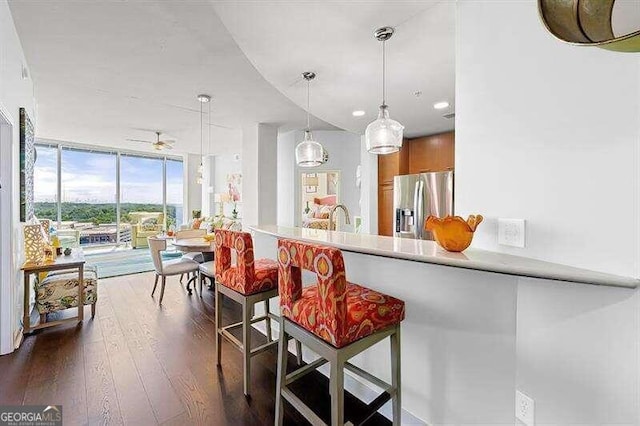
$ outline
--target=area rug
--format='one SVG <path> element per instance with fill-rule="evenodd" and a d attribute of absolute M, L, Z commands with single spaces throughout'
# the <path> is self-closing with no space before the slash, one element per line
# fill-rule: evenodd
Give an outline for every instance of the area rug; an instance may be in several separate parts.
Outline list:
<path fill-rule="evenodd" d="M 152 258 L 148 249 L 132 249 L 128 250 L 118 250 L 105 253 L 87 253 L 85 256 L 88 264 L 97 266 L 98 274 L 98 278 L 105 278 L 146 272 L 154 270 Z M 163 260 L 175 259 L 179 257 L 183 254 L 179 252 L 163 252 Z"/>

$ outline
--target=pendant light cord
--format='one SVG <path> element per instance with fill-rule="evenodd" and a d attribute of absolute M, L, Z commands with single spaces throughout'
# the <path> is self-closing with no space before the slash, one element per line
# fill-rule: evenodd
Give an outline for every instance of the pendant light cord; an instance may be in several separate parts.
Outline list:
<path fill-rule="evenodd" d="M 202 165 L 203 147 L 203 117 L 202 119 L 203 111 L 202 102 L 200 102 L 200 121 L 201 139 L 201 163 Z"/>
<path fill-rule="evenodd" d="M 383 54 L 382 55 L 382 105 L 386 105 L 386 50 L 385 48 L 386 44 L 386 40 L 383 40 L 382 45 Z"/>
<path fill-rule="evenodd" d="M 211 152 L 211 145 L 210 147 L 211 139 L 211 99 L 208 103 L 208 154 L 212 153 Z"/>
<path fill-rule="evenodd" d="M 307 79 L 307 131 L 310 131 L 310 81 L 311 80 Z"/>

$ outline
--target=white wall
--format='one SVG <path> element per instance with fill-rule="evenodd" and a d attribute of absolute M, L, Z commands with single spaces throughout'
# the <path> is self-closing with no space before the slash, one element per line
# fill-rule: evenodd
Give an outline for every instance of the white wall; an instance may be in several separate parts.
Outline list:
<path fill-rule="evenodd" d="M 187 181 L 185 182 L 185 186 L 187 194 L 187 204 L 185 208 L 186 212 L 187 220 L 192 219 L 192 210 L 202 210 L 203 192 L 203 185 L 197 184 L 196 181 L 198 174 L 198 170 L 201 160 L 200 155 L 194 154 L 188 154 L 186 157 L 186 169 Z"/>
<path fill-rule="evenodd" d="M 639 55 L 615 53 L 595 48 L 581 48 L 559 42 L 547 33 L 539 19 L 535 1 L 464 1 L 458 3 L 456 95 L 456 212 L 463 215 L 481 213 L 487 218 L 476 234 L 474 246 L 629 276 L 639 276 L 638 145 L 640 133 Z M 497 246 L 497 217 L 527 219 L 527 246 L 524 250 Z"/>
<path fill-rule="evenodd" d="M 361 215 L 363 219 L 362 232 L 377 235 L 378 233 L 378 156 L 374 154 L 370 154 L 366 148 L 365 139 L 364 134 L 361 138 L 360 148 L 361 168 Z"/>
<path fill-rule="evenodd" d="M 296 138 L 299 132 L 293 131 L 278 133 L 277 158 L 277 178 L 278 186 L 277 209 L 277 224 L 283 226 L 295 226 L 296 222 L 295 218 L 296 214 L 294 195 L 296 190 L 296 185 L 295 148 L 297 144 Z"/>
<path fill-rule="evenodd" d="M 276 126 L 260 123 L 243 126 L 242 160 L 243 190 L 243 201 L 242 205 L 243 211 L 242 220 L 243 226 L 262 224 L 274 224 L 277 220 L 277 206 L 274 201 L 277 197 L 277 130 Z"/>
<path fill-rule="evenodd" d="M 301 172 L 309 173 L 327 170 L 340 170 L 339 202 L 348 207 L 352 220 L 351 225 L 343 225 L 341 229 L 348 231 L 353 231 L 353 216 L 360 216 L 360 192 L 356 185 L 356 169 L 360 162 L 360 136 L 346 131 L 313 131 L 314 139 L 321 143 L 329 153 L 329 160 L 321 166 L 308 169 L 297 167 L 294 153 L 295 147 L 304 137 L 304 131 L 291 131 L 278 135 L 278 174 L 284 179 L 288 179 L 288 183 L 280 183 L 278 190 L 278 225 L 301 226 Z M 342 212 L 339 219 L 343 223 Z"/>
<path fill-rule="evenodd" d="M 480 213 L 488 217 L 475 234 L 474 246 L 629 276 L 638 276 L 638 245 L 640 241 L 638 220 L 640 109 L 640 65 L 638 56 L 563 44 L 548 34 L 539 20 L 535 1 L 463 1 L 458 2 L 456 105 L 456 210 L 458 214 Z M 521 278 L 517 280 L 515 368 L 514 386 L 535 400 L 536 424 L 571 425 L 640 424 L 640 298 L 638 290 L 578 285 Z M 497 246 L 496 221 L 498 217 L 527 219 L 527 248 L 519 249 Z"/>
<path fill-rule="evenodd" d="M 5 132 L 0 140 L 0 157 L 2 168 L 0 174 L 2 181 L 1 209 L 0 220 L 4 223 L 2 238 L 4 250 L 9 247 L 10 251 L 1 253 L 4 259 L 9 255 L 10 272 L 2 276 L 10 280 L 9 286 L 0 286 L 0 354 L 12 351 L 14 336 L 21 328 L 23 290 L 19 268 L 23 260 L 22 227 L 19 221 L 19 172 L 18 164 L 19 152 L 19 108 L 25 106 L 37 130 L 37 120 L 33 90 L 33 84 L 30 78 L 22 79 L 22 68 L 27 66 L 23 51 L 6 0 L 0 0 L 0 111 L 11 123 L 11 133 Z"/>
<path fill-rule="evenodd" d="M 214 193 L 228 193 L 228 189 L 227 178 L 229 174 L 242 173 L 242 159 L 236 154 L 226 154 L 224 155 L 220 155 L 212 156 L 212 181 L 213 193 L 210 198 L 211 208 L 211 212 L 216 215 L 219 210 L 219 205 L 214 202 Z M 233 209 L 233 203 L 225 203 L 223 212 L 226 217 L 231 216 Z M 237 210 L 241 219 L 242 217 L 242 202 L 237 204 Z M 241 194 L 241 201 L 242 199 L 242 192 Z"/>

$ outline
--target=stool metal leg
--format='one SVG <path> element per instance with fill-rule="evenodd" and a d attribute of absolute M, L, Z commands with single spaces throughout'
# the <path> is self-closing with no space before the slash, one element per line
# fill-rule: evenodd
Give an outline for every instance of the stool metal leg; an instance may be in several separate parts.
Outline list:
<path fill-rule="evenodd" d="M 338 359 L 331 361 L 330 378 L 331 411 L 331 426 L 344 426 L 344 361 Z"/>
<path fill-rule="evenodd" d="M 242 350 L 243 356 L 243 372 L 244 377 L 243 384 L 244 394 L 249 397 L 250 393 L 250 384 L 251 350 L 251 328 L 252 308 L 245 299 L 242 304 L 243 318 L 242 322 L 243 334 L 243 346 Z"/>
<path fill-rule="evenodd" d="M 218 289 L 218 284 L 214 282 L 215 294 L 215 320 L 216 342 L 216 365 L 220 366 L 221 356 L 221 343 L 222 338 L 221 334 L 222 324 L 222 306 L 221 295 Z"/>
<path fill-rule="evenodd" d="M 391 369 L 392 387 L 396 390 L 392 398 L 393 421 L 393 425 L 397 426 L 401 425 L 401 355 L 400 326 L 397 326 L 395 332 L 390 336 L 391 358 Z"/>
<path fill-rule="evenodd" d="M 271 320 L 270 315 L 269 317 L 270 311 L 269 301 L 268 299 L 264 301 L 264 307 L 266 319 L 265 321 L 266 323 L 266 331 L 267 341 L 270 342 L 272 341 L 272 337 Z"/>
<path fill-rule="evenodd" d="M 300 366 L 301 366 L 303 361 L 302 356 L 302 345 L 300 341 L 299 340 L 295 340 L 296 350 L 296 355 L 297 365 Z"/>
<path fill-rule="evenodd" d="M 288 351 L 287 347 L 288 337 L 286 334 L 284 321 L 281 316 L 280 323 L 280 333 L 278 345 L 277 373 L 276 382 L 276 399 L 275 422 L 275 426 L 282 426 L 284 417 L 284 401 L 282 395 L 282 390 L 285 385 L 285 381 L 287 366 L 287 361 Z"/>

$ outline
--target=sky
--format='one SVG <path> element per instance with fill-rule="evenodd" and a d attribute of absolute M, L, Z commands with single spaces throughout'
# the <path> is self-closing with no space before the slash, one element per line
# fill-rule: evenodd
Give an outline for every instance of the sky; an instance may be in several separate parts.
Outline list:
<path fill-rule="evenodd" d="M 97 152 L 91 152 L 62 149 L 62 202 L 115 203 L 116 189 L 116 155 Z M 146 203 L 162 204 L 162 159 L 156 159 L 121 155 L 121 202 Z M 36 202 L 44 201 L 55 202 L 57 183 L 56 167 L 57 159 L 57 149 L 37 145 L 37 157 L 34 173 L 34 189 Z M 183 201 L 183 166 L 181 161 L 168 160 L 167 165 L 167 204 L 181 205 Z"/>

